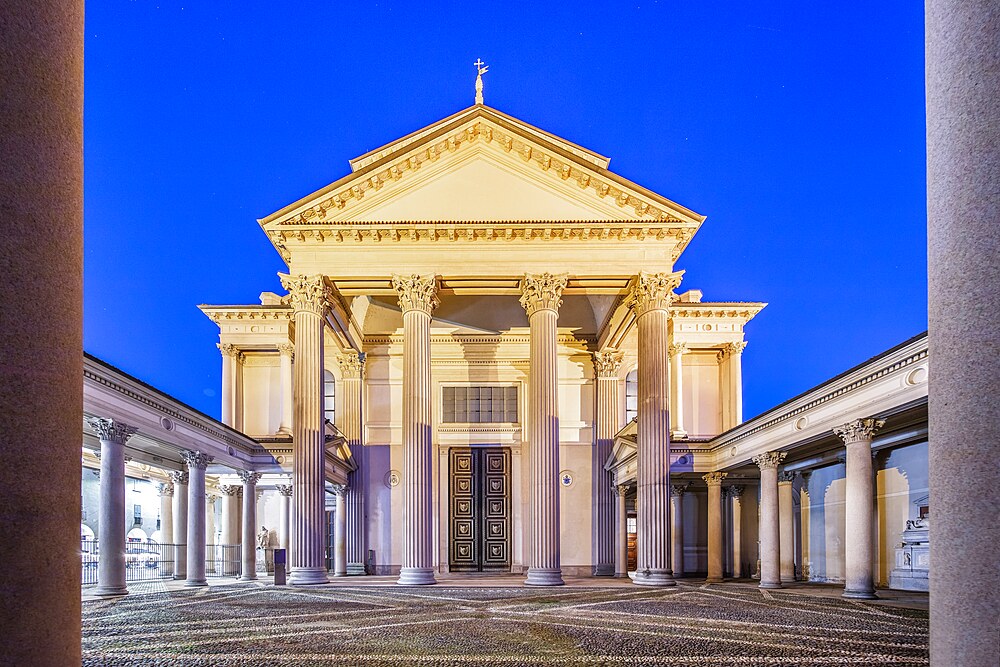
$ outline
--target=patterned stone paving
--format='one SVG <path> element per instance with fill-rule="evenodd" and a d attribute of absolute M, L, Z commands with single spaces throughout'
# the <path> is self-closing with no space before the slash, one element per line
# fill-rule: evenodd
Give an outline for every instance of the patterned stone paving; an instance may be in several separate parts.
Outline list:
<path fill-rule="evenodd" d="M 927 665 L 928 625 L 927 612 L 783 591 L 761 591 L 749 584 L 701 585 L 683 583 L 672 589 L 641 589 L 630 587 L 545 589 L 444 587 L 429 589 L 370 586 L 293 589 L 246 583 L 193 590 L 171 590 L 153 586 L 121 599 L 84 601 L 84 666 L 125 666 L 436 665 L 660 665 L 669 666 L 764 665 Z"/>

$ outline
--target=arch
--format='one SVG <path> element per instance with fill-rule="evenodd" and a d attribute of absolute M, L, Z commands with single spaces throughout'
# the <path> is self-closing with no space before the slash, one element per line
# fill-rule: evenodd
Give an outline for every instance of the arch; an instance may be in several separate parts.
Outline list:
<path fill-rule="evenodd" d="M 136 527 L 129 530 L 126 536 L 126 541 L 146 541 L 148 536 L 143 529 Z"/>
<path fill-rule="evenodd" d="M 95 539 L 95 533 L 90 527 L 83 523 L 81 523 L 81 540 L 94 541 Z"/>

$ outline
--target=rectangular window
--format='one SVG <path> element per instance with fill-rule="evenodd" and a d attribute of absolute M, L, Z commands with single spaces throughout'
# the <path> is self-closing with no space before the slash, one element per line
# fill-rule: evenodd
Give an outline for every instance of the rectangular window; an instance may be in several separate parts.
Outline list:
<path fill-rule="evenodd" d="M 444 386 L 442 390 L 443 423 L 514 423 L 518 422 L 517 401 L 518 388 L 514 386 Z"/>

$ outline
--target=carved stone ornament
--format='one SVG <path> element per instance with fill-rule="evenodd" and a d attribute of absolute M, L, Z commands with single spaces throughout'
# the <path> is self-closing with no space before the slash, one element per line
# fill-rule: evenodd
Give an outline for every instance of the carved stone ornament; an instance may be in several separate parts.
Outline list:
<path fill-rule="evenodd" d="M 626 496 L 629 489 L 629 485 L 621 484 L 622 485 L 617 485 L 613 487 L 617 495 L 624 498 Z"/>
<path fill-rule="evenodd" d="M 293 488 L 291 484 L 284 485 L 280 484 L 275 487 L 281 495 L 287 497 L 291 497 Z"/>
<path fill-rule="evenodd" d="M 798 473 L 794 471 L 784 471 L 779 473 L 778 480 L 779 484 L 784 483 L 792 483 Z"/>
<path fill-rule="evenodd" d="M 726 344 L 724 349 L 727 355 L 741 354 L 744 350 L 748 343 L 745 341 L 739 341 L 737 342 L 731 342 Z"/>
<path fill-rule="evenodd" d="M 138 430 L 137 428 L 116 420 L 101 418 L 88 418 L 88 424 L 97 434 L 100 440 L 118 443 L 124 446 L 128 441 Z"/>
<path fill-rule="evenodd" d="M 242 471 L 238 471 L 237 474 L 242 481 L 246 484 L 256 484 L 261 478 L 262 474 L 258 472 Z"/>
<path fill-rule="evenodd" d="M 785 458 L 787 456 L 787 452 L 770 451 L 753 457 L 753 462 L 761 469 L 775 469 Z"/>
<path fill-rule="evenodd" d="M 220 485 L 220 490 L 223 495 L 231 497 L 238 495 L 241 488 L 239 485 Z"/>
<path fill-rule="evenodd" d="M 684 271 L 670 273 L 652 273 L 640 272 L 627 302 L 637 317 L 651 310 L 668 310 L 675 297 L 674 290 L 680 285 Z"/>
<path fill-rule="evenodd" d="M 728 476 L 728 473 L 722 472 L 712 472 L 702 476 L 702 479 L 706 482 L 708 486 L 720 486 L 725 478 Z"/>
<path fill-rule="evenodd" d="M 332 489 L 334 494 L 339 497 L 345 497 L 348 490 L 348 486 L 343 484 L 332 484 Z"/>
<path fill-rule="evenodd" d="M 567 278 L 565 274 L 555 275 L 548 273 L 541 274 L 526 274 L 521 282 L 522 295 L 519 302 L 525 309 L 529 318 L 536 312 L 543 310 L 551 310 L 557 312 L 562 303 L 561 294 L 566 285 Z"/>
<path fill-rule="evenodd" d="M 343 379 L 359 379 L 363 376 L 364 360 L 357 352 L 351 352 L 341 356 L 337 360 L 341 373 Z"/>
<path fill-rule="evenodd" d="M 174 488 L 172 483 L 168 482 L 164 483 L 160 483 L 157 488 L 158 490 L 158 496 L 163 497 L 172 497 L 174 493 Z"/>
<path fill-rule="evenodd" d="M 219 343 L 217 346 L 223 356 L 237 358 L 242 354 L 240 350 L 236 345 L 229 343 Z"/>
<path fill-rule="evenodd" d="M 189 481 L 189 473 L 186 471 L 170 471 L 169 474 L 171 478 L 174 485 L 187 485 Z"/>
<path fill-rule="evenodd" d="M 845 444 L 851 444 L 862 441 L 870 441 L 874 438 L 874 433 L 885 424 L 885 420 L 869 418 L 856 420 L 832 429 L 834 433 L 841 437 Z"/>
<path fill-rule="evenodd" d="M 189 468 L 196 468 L 205 469 L 214 459 L 214 457 L 197 451 L 183 451 L 181 454 Z"/>
<path fill-rule="evenodd" d="M 286 355 L 294 357 L 294 344 L 290 342 L 283 342 L 276 345 L 277 349 L 282 355 Z"/>
<path fill-rule="evenodd" d="M 740 498 L 744 489 L 743 485 L 733 485 L 728 487 L 729 491 L 729 496 L 733 498 Z"/>
<path fill-rule="evenodd" d="M 683 496 L 686 492 L 688 485 L 686 484 L 675 484 L 670 486 L 670 492 L 671 496 L 675 497 L 679 497 Z"/>
<path fill-rule="evenodd" d="M 601 378 L 617 378 L 624 354 L 623 352 L 616 350 L 611 349 L 607 350 L 599 351 L 593 353 L 593 361 L 596 377 Z"/>
<path fill-rule="evenodd" d="M 688 349 L 687 343 L 680 342 L 682 343 L 671 344 L 669 347 L 669 355 L 673 357 L 679 354 L 684 354 Z"/>
<path fill-rule="evenodd" d="M 278 275 L 283 287 L 289 292 L 289 302 L 295 312 L 309 312 L 323 316 L 329 307 L 333 297 L 333 291 L 325 276 L 319 274 L 311 276 L 299 275 L 292 275 L 279 273 Z"/>
<path fill-rule="evenodd" d="M 407 276 L 397 275 L 392 276 L 392 286 L 397 291 L 399 305 L 403 313 L 413 310 L 417 310 L 430 315 L 440 302 L 437 296 L 438 289 L 436 276 L 432 275 L 421 276 L 416 274 L 412 274 Z"/>

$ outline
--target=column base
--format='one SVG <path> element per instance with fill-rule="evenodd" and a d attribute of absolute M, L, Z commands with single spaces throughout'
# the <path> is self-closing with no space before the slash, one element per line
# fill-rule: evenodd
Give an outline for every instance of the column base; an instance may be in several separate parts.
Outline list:
<path fill-rule="evenodd" d="M 685 439 L 688 437 L 688 433 L 684 430 L 676 429 L 677 430 L 672 430 L 670 436 L 671 440 L 681 439 Z"/>
<path fill-rule="evenodd" d="M 348 563 L 347 568 L 347 573 L 349 576 L 362 575 L 366 575 L 365 565 L 362 563 Z"/>
<path fill-rule="evenodd" d="M 258 580 L 258 578 L 254 572 L 253 574 L 247 575 L 241 575 L 237 578 L 242 581 L 251 581 Z"/>
<path fill-rule="evenodd" d="M 878 596 L 872 591 L 861 590 L 859 591 L 853 591 L 845 589 L 841 597 L 852 599 L 867 599 L 869 600 L 878 599 Z"/>
<path fill-rule="evenodd" d="M 349 575 L 348 574 L 345 570 L 344 572 L 333 572 L 331 576 L 339 578 L 341 577 L 345 577 Z"/>
<path fill-rule="evenodd" d="M 186 580 L 187 576 L 186 573 L 174 573 L 173 575 L 173 579 L 176 580 Z"/>
<path fill-rule="evenodd" d="M 616 578 L 626 579 L 629 578 L 627 573 L 616 573 L 613 575 L 615 579 Z"/>
<path fill-rule="evenodd" d="M 409 586 L 432 585 L 437 583 L 434 575 L 433 568 L 403 567 L 400 571 L 400 575 L 396 585 Z"/>
<path fill-rule="evenodd" d="M 98 587 L 92 594 L 102 596 L 122 596 L 130 594 L 127 587 L 124 586 L 120 587 Z"/>
<path fill-rule="evenodd" d="M 757 588 L 766 589 L 780 589 L 784 586 L 779 582 L 771 582 L 761 581 Z"/>
<path fill-rule="evenodd" d="M 560 586 L 565 584 L 560 568 L 537 568 L 529 567 L 524 584 L 528 586 Z"/>
<path fill-rule="evenodd" d="M 706 583 L 722 583 L 725 579 L 721 577 L 708 577 L 710 578 L 706 578 Z"/>
<path fill-rule="evenodd" d="M 614 576 L 614 569 L 613 565 L 599 565 L 594 568 L 593 576 L 604 576 L 609 577 Z"/>
<path fill-rule="evenodd" d="M 289 578 L 288 583 L 293 586 L 297 586 L 320 585 L 329 583 L 329 578 L 326 569 L 322 567 L 312 568 L 298 567 L 292 569 Z"/>
<path fill-rule="evenodd" d="M 185 587 L 205 587 L 209 585 L 206 579 L 195 579 L 197 580 L 187 579 L 184 584 Z"/>
<path fill-rule="evenodd" d="M 667 587 L 677 585 L 671 570 L 645 570 L 636 572 L 633 582 L 638 585 Z"/>

